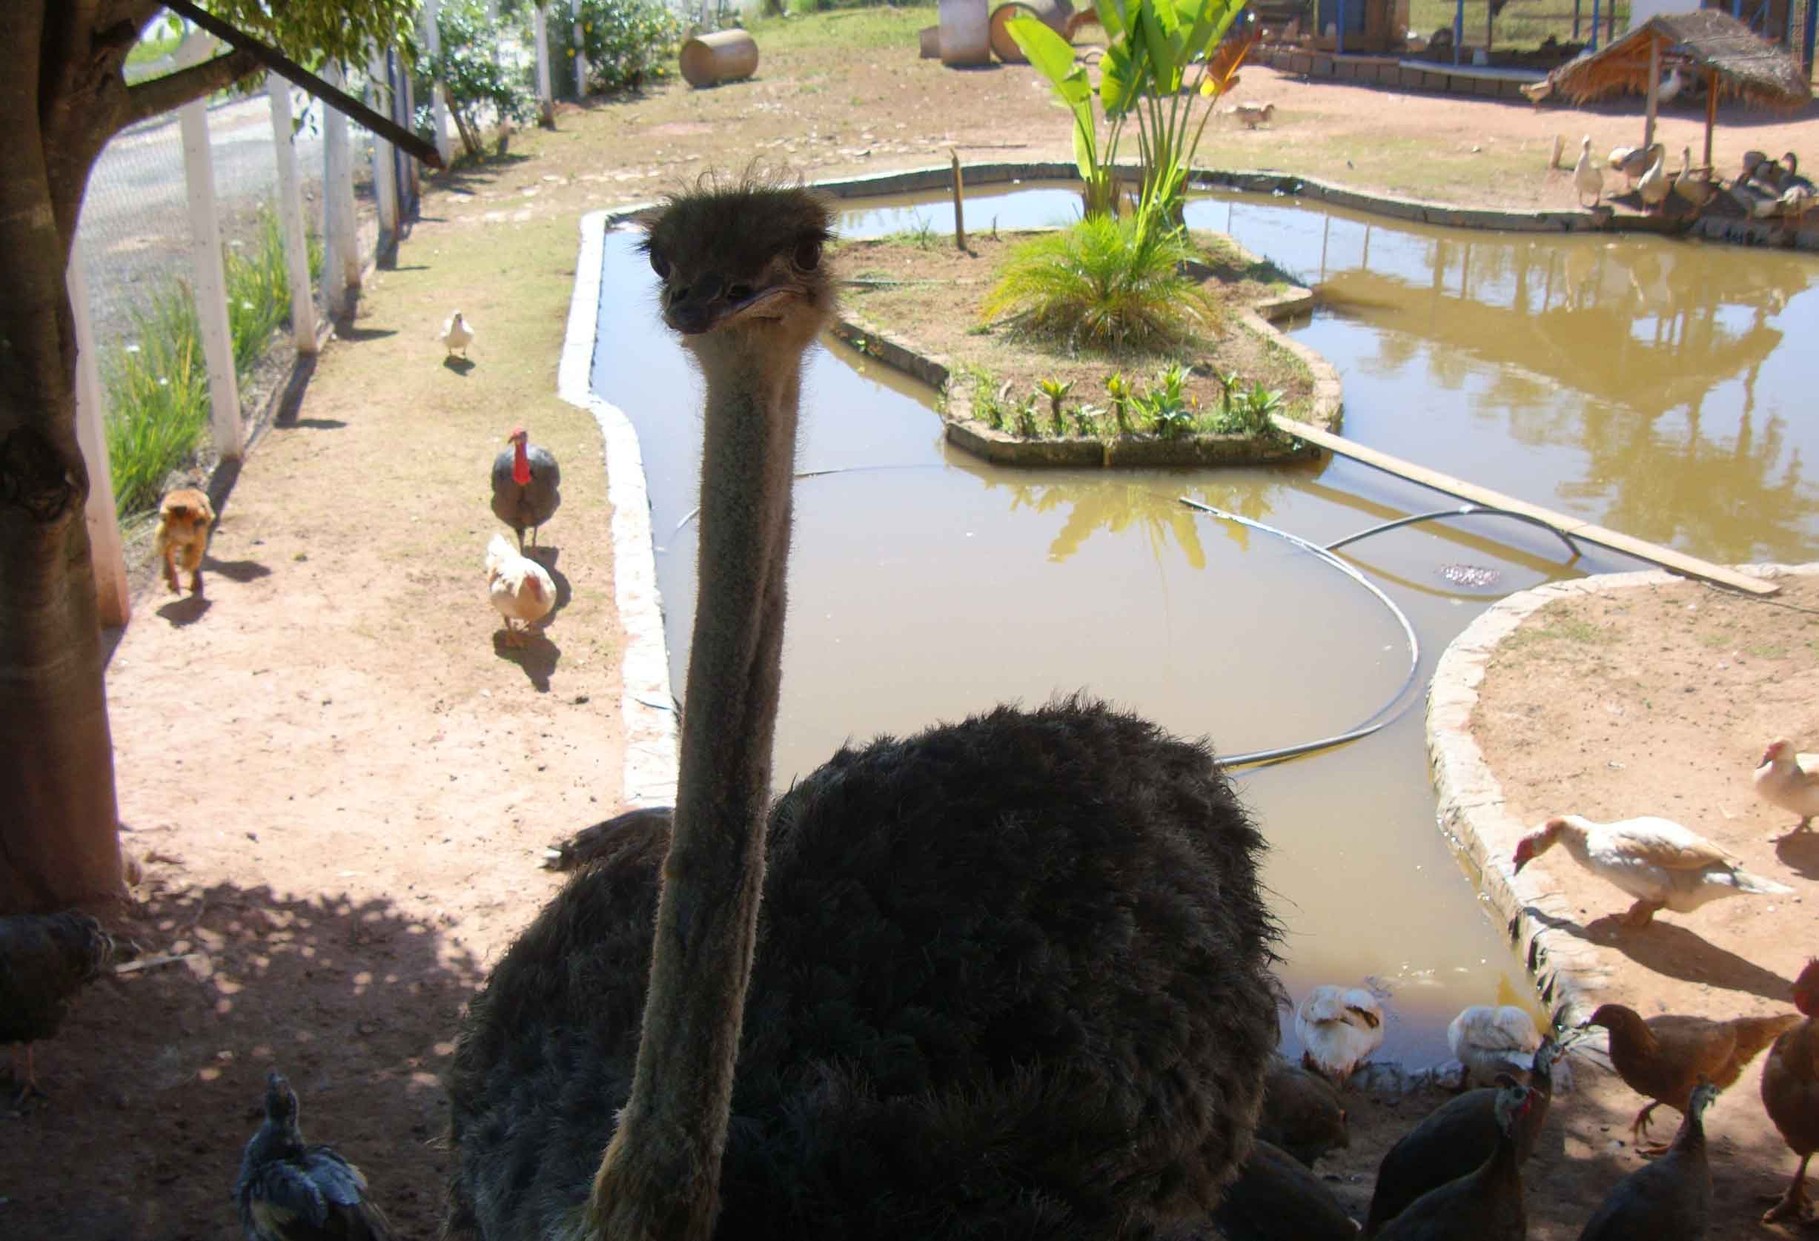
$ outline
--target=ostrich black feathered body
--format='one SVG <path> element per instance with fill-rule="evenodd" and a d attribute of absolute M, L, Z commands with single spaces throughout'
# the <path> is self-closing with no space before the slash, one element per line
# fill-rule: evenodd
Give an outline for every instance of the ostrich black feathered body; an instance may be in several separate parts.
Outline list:
<path fill-rule="evenodd" d="M 1256 878 L 1261 839 L 1208 751 L 1106 707 L 1070 700 L 1031 712 L 1002 708 L 957 724 L 843 751 L 775 803 L 768 828 L 769 858 L 721 1188 L 718 1238 L 1147 1237 L 1202 1220 L 1248 1148 L 1278 1024 L 1270 969 L 1275 931 Z M 633 1076 L 666 828 L 648 815 L 574 877 L 505 955 L 474 1002 L 450 1074 L 453 1169 L 447 1236 L 521 1240 L 554 1236 L 583 1203 Z"/>

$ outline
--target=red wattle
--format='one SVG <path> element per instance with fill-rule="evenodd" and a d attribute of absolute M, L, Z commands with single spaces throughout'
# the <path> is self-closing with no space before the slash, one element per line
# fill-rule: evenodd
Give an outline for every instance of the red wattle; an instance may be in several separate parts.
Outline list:
<path fill-rule="evenodd" d="M 515 445 L 515 450 L 512 475 L 514 483 L 520 486 L 529 484 L 532 478 L 525 441 L 520 440 Z"/>

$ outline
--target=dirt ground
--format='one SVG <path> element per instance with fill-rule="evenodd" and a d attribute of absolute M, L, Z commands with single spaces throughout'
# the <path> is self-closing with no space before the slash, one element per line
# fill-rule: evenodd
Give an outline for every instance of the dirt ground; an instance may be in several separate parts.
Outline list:
<path fill-rule="evenodd" d="M 229 1195 L 268 1066 L 284 1068 L 302 1094 L 305 1130 L 362 1165 L 405 1238 L 434 1236 L 443 1166 L 441 1071 L 464 997 L 555 885 L 535 864 L 538 846 L 616 810 L 621 766 L 607 507 L 595 425 L 552 395 L 582 211 L 647 199 L 710 168 L 741 169 L 755 156 L 815 176 L 945 162 L 950 146 L 969 158 L 1068 158 L 1067 122 L 1026 68 L 952 72 L 913 54 L 923 9 L 870 10 L 758 27 L 764 58 L 756 81 L 698 94 L 678 85 L 562 113 L 557 131 L 513 134 L 508 154 L 433 182 L 396 268 L 370 277 L 358 312 L 232 482 L 207 568 L 207 602 L 142 593 L 107 674 L 125 845 L 146 867 L 135 905 L 113 924 L 152 953 L 186 953 L 184 962 L 99 982 L 80 997 L 61 1035 L 37 1052 L 50 1104 L 0 1121 L 0 1234 L 9 1238 L 155 1241 L 238 1236 Z M 1580 113 L 1295 81 L 1252 68 L 1237 97 L 1277 102 L 1276 123 L 1251 133 L 1222 122 L 1208 129 L 1204 163 L 1267 166 L 1460 203 L 1564 206 L 1572 199 L 1564 174 L 1543 171 L 1554 133 L 1592 132 L 1599 145 L 1636 141 L 1639 106 Z M 481 587 L 489 460 L 518 421 L 564 462 L 564 506 L 545 531 L 563 605 L 526 653 L 505 650 Z M 1529 1179 L 1538 1237 L 1562 1236 L 1631 1157 L 1609 1147 L 1632 1102 L 1566 1108 L 1559 1154 L 1545 1148 Z M 1733 1125 L 1751 1109 L 1741 1097 L 1716 1109 L 1720 1149 L 1751 1154 L 1751 1176 L 1719 1175 L 1728 1218 L 1742 1219 L 1749 1194 L 1772 1188 L 1787 1160 Z M 1421 1103 L 1358 1104 L 1359 1135 L 1337 1175 L 1361 1177 Z M 1719 164 L 1728 167 L 1745 146 L 1800 147 L 1811 125 L 1750 122 L 1720 129 Z M 1805 950 L 1797 935 L 1777 935 L 1773 949 L 1730 993 L 1759 1004 Z M 1751 720 L 1702 737 L 1727 781 L 1761 741 Z M 472 367 L 445 365 L 433 335 L 456 307 L 478 328 Z M 1595 796 L 1610 773 L 1567 749 L 1584 810 L 1615 810 Z M 1695 702 L 1733 713 L 1754 707 L 1704 682 L 1673 710 L 1690 727 Z M 1774 825 L 1734 789 L 1727 804 L 1761 835 Z M 1665 140 L 1687 142 L 1697 121 L 1670 112 Z M 1786 645 L 1799 615 L 1764 611 Z M 1811 710 L 1777 727 L 1814 734 Z M 1338 1185 L 1357 1202 L 1368 1180 Z"/>
<path fill-rule="evenodd" d="M 1628 931 L 1616 923 L 1630 899 L 1554 850 L 1533 864 L 1553 894 L 1542 916 L 1600 948 L 1587 999 L 1626 1003 L 1646 1016 L 1675 1011 L 1716 1018 L 1790 1011 L 1791 982 L 1819 944 L 1819 904 L 1806 899 L 1819 869 L 1819 834 L 1787 834 L 1796 820 L 1755 797 L 1750 776 L 1767 741 L 1785 734 L 1809 750 L 1819 744 L 1819 577 L 1784 577 L 1780 594 L 1759 599 L 1683 581 L 1664 587 L 1578 595 L 1535 612 L 1492 656 L 1481 689 L 1473 730 L 1517 820 L 1536 824 L 1553 813 L 1580 813 L 1601 822 L 1653 813 L 1684 823 L 1740 858 L 1748 869 L 1796 889 L 1790 897 L 1749 897 L 1717 902 L 1689 915 L 1663 913 L 1644 931 Z M 1794 1165 L 1759 1102 L 1760 1059 L 1713 1108 L 1708 1122 L 1721 1198 L 1714 1236 L 1758 1235 L 1750 1193 L 1770 1193 Z M 1594 1102 L 1628 1108 L 1636 1099 L 1621 1084 L 1602 1077 L 1589 1090 Z"/>

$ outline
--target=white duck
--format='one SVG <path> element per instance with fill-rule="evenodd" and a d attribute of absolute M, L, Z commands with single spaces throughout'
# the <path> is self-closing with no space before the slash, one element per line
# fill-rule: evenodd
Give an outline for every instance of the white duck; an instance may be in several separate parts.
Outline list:
<path fill-rule="evenodd" d="M 1603 189 L 1603 172 L 1598 166 L 1592 154 L 1592 138 L 1588 135 L 1582 139 L 1581 152 L 1573 171 L 1573 182 L 1580 206 L 1584 207 L 1587 194 L 1592 198 L 1591 206 L 1596 206 Z"/>
<path fill-rule="evenodd" d="M 1662 144 L 1655 143 L 1642 147 L 1614 147 L 1608 156 L 1608 164 L 1610 168 L 1623 174 L 1633 186 L 1649 168 Z"/>
<path fill-rule="evenodd" d="M 1778 200 L 1780 214 L 1800 222 L 1815 203 L 1816 193 L 1814 183 L 1799 173 L 1797 154 L 1791 151 L 1781 156 L 1780 165 L 1784 171 L 1779 178 L 1781 190 Z"/>
<path fill-rule="evenodd" d="M 1533 1064 L 1534 1051 L 1541 1046 L 1541 1035 L 1530 1015 L 1524 1009 L 1514 1006 L 1473 1005 L 1462 1010 L 1448 1026 L 1448 1039 L 1453 1055 L 1465 1068 L 1466 1084 L 1494 1082 L 1498 1074 L 1508 1073 L 1524 1084 Z"/>
<path fill-rule="evenodd" d="M 489 544 L 486 560 L 490 601 L 506 622 L 506 645 L 517 647 L 525 646 L 524 635 L 531 626 L 548 615 L 556 602 L 556 589 L 552 578 L 541 565 L 515 551 L 501 534 L 495 534 Z"/>
<path fill-rule="evenodd" d="M 1759 796 L 1772 805 L 1801 816 L 1794 831 L 1807 831 L 1813 818 L 1819 815 L 1819 754 L 1796 753 L 1791 740 L 1780 738 L 1769 743 L 1754 774 L 1754 785 Z"/>
<path fill-rule="evenodd" d="M 1651 815 L 1602 824 L 1574 814 L 1547 819 L 1542 827 L 1519 840 L 1513 859 L 1516 872 L 1556 844 L 1562 844 L 1580 865 L 1636 898 L 1623 920 L 1631 927 L 1643 927 L 1661 908 L 1688 914 L 1711 900 L 1745 894 L 1787 894 L 1793 889 L 1746 871 L 1713 843 L 1673 821 Z"/>
<path fill-rule="evenodd" d="M 467 349 L 476 336 L 473 328 L 466 322 L 461 311 L 457 310 L 445 323 L 440 337 L 449 357 L 459 350 L 464 360 L 467 356 Z"/>
<path fill-rule="evenodd" d="M 1652 162 L 1636 184 L 1637 193 L 1645 211 L 1657 210 L 1664 203 L 1673 186 L 1665 170 L 1665 147 L 1656 143 L 1652 149 L 1656 152 Z"/>
<path fill-rule="evenodd" d="M 1294 1029 L 1303 1046 L 1303 1065 L 1343 1085 L 1355 1069 L 1381 1047 L 1384 1037 L 1382 1009 L 1375 995 L 1366 989 L 1324 985 L 1314 988 L 1297 1009 Z"/>

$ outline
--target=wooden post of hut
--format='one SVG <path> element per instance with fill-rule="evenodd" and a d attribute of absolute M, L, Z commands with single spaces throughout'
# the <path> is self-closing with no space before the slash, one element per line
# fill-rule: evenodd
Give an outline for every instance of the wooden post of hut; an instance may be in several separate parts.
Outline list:
<path fill-rule="evenodd" d="M 1643 143 L 1645 151 L 1653 145 L 1658 115 L 1662 40 L 1656 36 L 1648 39 L 1648 74 L 1646 96 L 1645 129 Z"/>

